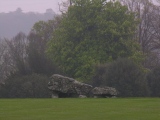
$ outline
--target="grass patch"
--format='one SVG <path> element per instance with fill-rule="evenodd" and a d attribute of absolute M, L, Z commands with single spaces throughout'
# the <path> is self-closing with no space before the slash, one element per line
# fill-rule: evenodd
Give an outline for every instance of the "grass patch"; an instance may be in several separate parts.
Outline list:
<path fill-rule="evenodd" d="M 114 99 L 0 99 L 0 120 L 159 120 L 160 116 L 160 99 L 158 98 L 116 98 Z"/>

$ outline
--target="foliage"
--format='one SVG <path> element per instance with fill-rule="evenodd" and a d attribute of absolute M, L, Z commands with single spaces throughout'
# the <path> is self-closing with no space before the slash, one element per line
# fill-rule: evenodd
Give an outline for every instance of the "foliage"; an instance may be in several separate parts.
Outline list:
<path fill-rule="evenodd" d="M 153 97 L 160 97 L 160 65 L 158 65 L 158 66 L 154 68 L 154 69 L 150 71 L 147 77 L 148 83 L 149 89 L 150 87 L 150 93 L 151 91 L 150 95 Z"/>
<path fill-rule="evenodd" d="M 137 56 L 140 50 L 138 45 L 133 39 L 133 35 L 135 31 L 137 22 L 134 17 L 133 13 L 128 11 L 127 7 L 122 5 L 118 2 L 106 2 L 106 0 L 72 0 L 72 6 L 69 7 L 68 12 L 64 14 L 60 25 L 54 32 L 54 36 L 49 43 L 49 47 L 48 51 L 49 55 L 53 60 L 53 61 L 59 65 L 68 76 L 76 78 L 80 80 L 89 80 L 94 71 L 93 67 L 97 64 L 104 63 L 115 60 L 119 57 L 127 57 Z M 135 57 L 134 58 L 138 59 Z"/>
<path fill-rule="evenodd" d="M 9 74 L 11 70 L 12 72 L 11 60 L 10 55 L 8 53 L 8 47 L 5 41 L 5 40 L 0 38 L 0 84 L 2 81 L 3 83 L 5 79 Z"/>
<path fill-rule="evenodd" d="M 50 40 L 51 36 L 51 35 L 54 29 L 56 29 L 59 24 L 60 20 L 60 17 L 56 16 L 53 20 L 46 21 L 48 22 L 41 21 L 37 22 L 33 27 L 31 32 L 28 36 L 28 44 L 27 49 L 28 59 L 28 63 L 32 72 L 40 74 L 52 75 L 54 73 L 58 72 L 58 69 L 56 65 L 47 57 L 46 52 L 47 42 Z"/>
<path fill-rule="evenodd" d="M 44 75 L 32 74 L 33 75 L 28 75 L 24 76 L 20 75 L 13 75 L 5 81 L 5 84 L 1 85 L 0 90 L 0 97 L 7 98 L 49 98 L 51 96 L 49 91 L 47 87 L 48 81 L 49 78 Z"/>
<path fill-rule="evenodd" d="M 53 20 L 52 20 L 45 22 L 41 21 L 37 23 L 34 25 L 32 30 L 28 36 L 27 36 L 23 33 L 18 33 L 14 38 L 10 40 L 6 40 L 2 43 L 0 43 L 2 49 L 0 49 L 1 64 L 0 75 L 0 85 L 1 83 L 5 83 L 0 86 L 0 97 L 14 97 L 12 98 L 21 97 L 50 97 L 47 86 L 48 80 L 49 79 L 45 76 L 50 76 L 55 73 L 59 73 L 59 69 L 57 67 L 46 55 L 46 45 L 49 40 L 51 35 L 50 35 L 58 24 L 60 18 L 58 17 L 57 17 Z M 33 85 L 36 83 L 36 86 Z M 39 93 L 37 92 L 40 91 Z"/>
<path fill-rule="evenodd" d="M 1 112 L 0 119 L 3 120 L 27 120 L 25 119 L 34 120 L 73 120 L 71 119 L 78 120 L 100 120 L 98 119 L 107 120 L 159 120 L 160 103 L 160 99 L 156 98 L 136 98 L 122 99 L 118 98 L 116 99 L 0 99 L 0 114 Z"/>
<path fill-rule="evenodd" d="M 160 10 L 159 6 L 155 4 L 155 0 L 154 1 L 150 0 L 120 0 L 123 4 L 127 5 L 128 9 L 131 11 L 136 12 L 135 17 L 139 19 L 139 24 L 138 24 L 135 36 L 137 39 L 140 45 L 141 49 L 146 56 L 145 60 L 143 61 L 143 65 L 147 68 L 152 69 L 157 66 L 160 62 L 160 55 L 159 57 L 160 51 L 160 34 L 159 36 L 160 25 L 159 20 L 160 22 Z"/>
<path fill-rule="evenodd" d="M 142 96 L 146 96 L 148 91 L 147 84 L 147 82 L 145 78 L 145 73 L 143 69 L 133 62 L 131 60 L 127 59 L 119 59 L 111 63 L 104 65 L 99 66 L 95 75 L 93 78 L 93 83 L 95 86 L 98 82 L 100 86 L 109 86 L 113 87 L 117 89 L 119 93 L 119 96 L 125 97 Z"/>
<path fill-rule="evenodd" d="M 44 41 L 43 40 L 40 36 L 34 33 L 30 33 L 29 37 L 28 38 L 29 43 L 27 47 L 28 61 L 29 66 L 30 68 L 33 73 L 43 74 L 50 75 L 56 72 L 57 72 L 57 68 L 56 65 L 54 65 L 52 61 L 46 56 L 45 51 L 46 42 Z"/>
<path fill-rule="evenodd" d="M 27 38 L 25 34 L 21 32 L 19 33 L 11 40 L 6 40 L 8 47 L 8 53 L 10 57 L 10 59 L 12 59 L 11 63 L 9 63 L 13 65 L 11 66 L 14 66 L 13 72 L 14 71 L 20 72 L 19 73 L 24 75 L 28 73 L 27 58 L 26 48 L 27 44 Z"/>

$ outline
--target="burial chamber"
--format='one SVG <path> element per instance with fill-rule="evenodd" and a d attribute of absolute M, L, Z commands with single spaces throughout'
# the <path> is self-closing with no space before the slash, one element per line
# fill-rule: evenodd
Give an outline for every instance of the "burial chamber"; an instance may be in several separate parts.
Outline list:
<path fill-rule="evenodd" d="M 52 75 L 48 84 L 48 88 L 52 93 L 52 98 L 82 98 L 91 97 L 98 98 L 102 98 L 113 97 L 117 95 L 117 90 L 115 88 L 111 87 L 94 87 L 91 85 L 80 82 L 72 78 L 67 77 L 57 74 L 53 74 L 55 75 Z"/>

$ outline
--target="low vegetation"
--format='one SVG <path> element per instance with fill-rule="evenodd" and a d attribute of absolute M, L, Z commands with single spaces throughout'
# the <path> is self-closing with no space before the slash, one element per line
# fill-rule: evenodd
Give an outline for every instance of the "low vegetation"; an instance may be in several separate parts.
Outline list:
<path fill-rule="evenodd" d="M 0 99 L 0 119 L 3 120 L 159 120 L 160 114 L 160 99 L 156 98 L 131 98 L 127 99 L 121 98 L 116 98 L 114 99 Z"/>

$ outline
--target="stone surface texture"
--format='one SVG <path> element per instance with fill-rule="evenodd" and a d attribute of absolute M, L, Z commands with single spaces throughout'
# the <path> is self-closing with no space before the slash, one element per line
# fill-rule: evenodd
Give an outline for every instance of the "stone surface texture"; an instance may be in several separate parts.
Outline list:
<path fill-rule="evenodd" d="M 95 87 L 94 89 L 92 85 L 91 87 L 91 85 L 80 82 L 72 78 L 67 77 L 57 74 L 53 74 L 55 75 L 52 75 L 49 84 L 48 82 L 48 87 L 52 92 L 52 98 L 67 97 L 78 97 L 83 98 L 97 96 L 95 97 L 99 97 L 116 96 L 117 94 L 116 89 L 111 87 L 106 87 L 100 88 L 102 87 Z"/>

